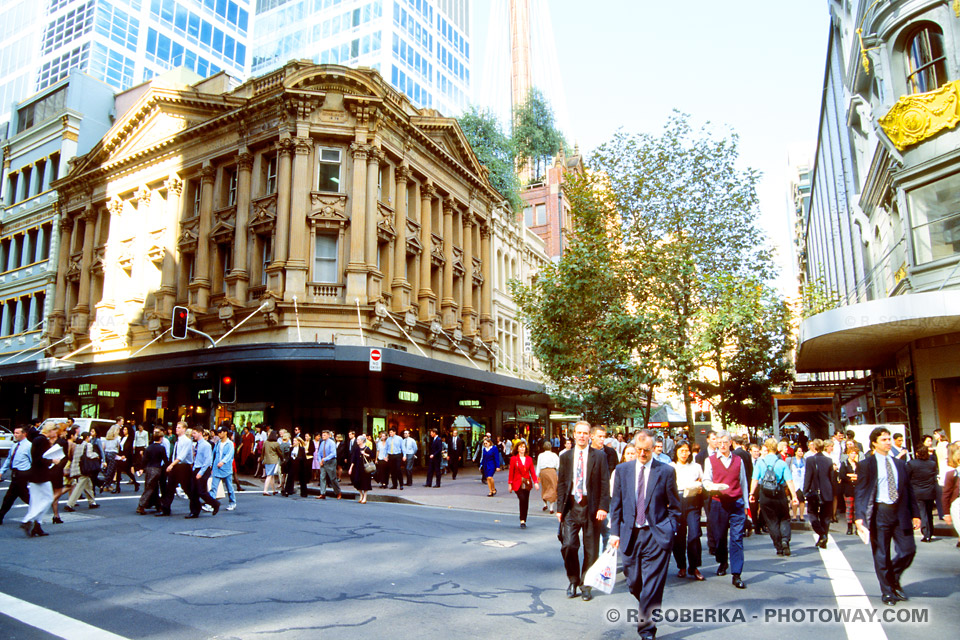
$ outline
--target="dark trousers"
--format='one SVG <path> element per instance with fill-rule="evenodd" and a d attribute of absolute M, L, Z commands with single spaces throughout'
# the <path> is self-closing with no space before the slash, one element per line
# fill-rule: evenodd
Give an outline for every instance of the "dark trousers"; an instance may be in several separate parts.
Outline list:
<path fill-rule="evenodd" d="M 704 503 L 704 508 L 707 532 L 708 550 L 710 554 L 715 556 L 717 551 L 717 543 L 715 537 L 715 528 L 711 525 L 712 515 L 711 517 L 712 503 L 712 499 Z"/>
<path fill-rule="evenodd" d="M 529 502 L 530 489 L 518 489 L 516 492 L 519 502 L 519 519 L 524 522 L 527 518 Z"/>
<path fill-rule="evenodd" d="M 657 544 L 649 527 L 631 532 L 631 537 L 623 551 L 623 569 L 629 591 L 639 601 L 638 631 L 643 637 L 655 634 L 656 626 L 651 618 L 651 614 L 662 607 L 663 594 L 669 562 L 670 552 Z M 699 510 L 691 511 L 699 521 Z"/>
<path fill-rule="evenodd" d="M 201 508 L 201 502 L 205 503 L 219 510 L 219 501 L 212 497 L 209 493 L 208 485 L 212 469 L 207 469 L 198 480 L 196 476 L 197 470 L 191 470 L 191 489 L 189 493 L 190 499 L 190 511 L 191 515 L 199 515 Z"/>
<path fill-rule="evenodd" d="M 144 491 L 140 498 L 138 505 L 139 509 L 143 510 L 149 507 L 153 504 L 156 504 L 162 469 L 159 467 L 146 467 L 144 470 Z"/>
<path fill-rule="evenodd" d="M 402 454 L 388 454 L 388 465 L 391 485 L 393 489 L 403 486 L 402 458 Z"/>
<path fill-rule="evenodd" d="M 917 500 L 918 508 L 920 514 L 921 528 L 921 533 L 924 538 L 929 538 L 933 536 L 934 529 L 933 512 L 936 505 L 936 501 L 932 499 L 927 500 Z"/>
<path fill-rule="evenodd" d="M 307 493 L 309 478 L 309 471 L 305 461 L 292 461 L 291 467 L 287 475 L 283 492 L 286 495 L 292 495 L 295 481 L 299 481 L 299 495 L 302 497 L 307 497 Z"/>
<path fill-rule="evenodd" d="M 0 523 L 14 504 L 17 498 L 28 504 L 29 502 L 29 493 L 26 480 L 21 477 L 11 479 L 8 489 L 0 506 Z"/>
<path fill-rule="evenodd" d="M 720 564 L 728 562 L 728 551 L 731 574 L 738 575 L 742 573 L 744 558 L 743 536 L 746 518 L 742 497 L 734 501 L 711 499 L 711 515 L 707 526 L 714 529 L 714 538 L 716 545 L 716 559 Z M 774 529 L 771 523 L 770 530 Z"/>
<path fill-rule="evenodd" d="M 440 488 L 441 482 L 441 460 L 439 454 L 432 458 L 428 458 L 426 485 L 429 486 L 432 484 L 432 480 L 435 475 L 436 478 L 436 486 Z"/>
<path fill-rule="evenodd" d="M 828 502 L 822 499 L 822 494 L 818 494 L 814 492 L 806 497 L 808 513 L 814 532 L 821 536 L 825 536 L 829 534 L 829 528 L 831 517 L 832 499 Z"/>
<path fill-rule="evenodd" d="M 871 546 L 876 574 L 880 585 L 882 595 L 892 595 L 893 587 L 900 585 L 900 576 L 911 564 L 916 552 L 916 544 L 911 530 L 900 526 L 897 506 L 877 503 L 871 533 Z M 891 541 L 895 548 L 896 552 L 891 561 Z"/>
<path fill-rule="evenodd" d="M 378 459 L 376 463 L 377 468 L 374 477 L 374 479 L 380 487 L 386 487 L 389 477 L 388 460 L 380 460 Z M 322 467 L 321 472 L 322 474 Z"/>
<path fill-rule="evenodd" d="M 191 495 L 191 470 L 190 465 L 183 463 L 178 463 L 167 473 L 166 486 L 166 494 L 162 500 L 162 509 L 164 513 L 170 513 L 172 503 L 175 497 L 177 486 L 181 487 L 187 495 Z"/>
<path fill-rule="evenodd" d="M 453 452 L 451 451 L 449 455 L 448 464 L 448 470 L 451 474 L 452 479 L 456 479 L 458 469 L 462 466 L 460 456 L 462 453 L 462 451 Z"/>
<path fill-rule="evenodd" d="M 702 562 L 702 549 L 700 519 L 700 513 L 701 507 L 699 502 L 694 506 L 690 506 L 684 498 L 682 504 L 682 515 L 679 522 L 674 541 L 673 553 L 678 569 L 688 569 L 693 570 L 699 568 Z"/>
<path fill-rule="evenodd" d="M 778 551 L 783 548 L 783 543 L 789 544 L 791 540 L 791 516 L 786 494 L 773 498 L 761 494 L 759 500 L 759 512 L 768 529 L 771 540 Z"/>
<path fill-rule="evenodd" d="M 599 544 L 600 530 L 599 523 L 595 517 L 589 517 L 586 497 L 579 503 L 574 502 L 572 497 L 568 497 L 571 504 L 570 508 L 564 516 L 561 525 L 561 552 L 569 582 L 580 585 L 584 574 L 589 567 L 596 562 L 599 555 Z M 583 538 L 583 561 L 581 566 L 579 555 L 581 531 Z"/>
<path fill-rule="evenodd" d="M 405 463 L 406 483 L 408 487 L 412 485 L 413 470 L 415 463 L 415 455 L 409 455 Z"/>

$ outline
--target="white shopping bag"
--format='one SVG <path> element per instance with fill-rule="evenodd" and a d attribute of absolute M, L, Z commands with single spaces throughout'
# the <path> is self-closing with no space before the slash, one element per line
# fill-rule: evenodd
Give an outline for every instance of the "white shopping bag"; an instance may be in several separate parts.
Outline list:
<path fill-rule="evenodd" d="M 601 591 L 607 594 L 612 593 L 616 582 L 617 566 L 617 554 L 618 552 L 616 548 L 608 547 L 600 556 L 598 559 L 587 571 L 584 578 L 584 585 Z"/>

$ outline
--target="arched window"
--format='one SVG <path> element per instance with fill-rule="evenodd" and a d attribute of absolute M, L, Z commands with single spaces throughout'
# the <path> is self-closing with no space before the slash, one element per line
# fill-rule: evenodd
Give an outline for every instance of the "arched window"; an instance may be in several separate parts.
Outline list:
<path fill-rule="evenodd" d="M 910 93 L 920 93 L 935 90 L 947 81 L 946 64 L 946 58 L 944 54 L 943 35 L 939 27 L 932 24 L 926 24 L 918 30 L 908 39 L 906 51 L 907 63 L 907 82 Z"/>

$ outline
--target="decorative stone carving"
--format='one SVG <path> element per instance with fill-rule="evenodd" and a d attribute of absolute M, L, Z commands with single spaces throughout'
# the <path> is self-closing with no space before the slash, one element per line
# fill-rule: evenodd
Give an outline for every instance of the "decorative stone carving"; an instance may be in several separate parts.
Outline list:
<path fill-rule="evenodd" d="M 275 226 L 276 220 L 277 194 L 273 194 L 256 200 L 252 202 L 254 214 L 249 222 L 249 228 L 253 233 L 260 234 L 272 232 Z"/>
<path fill-rule="evenodd" d="M 438 341 L 442 334 L 442 325 L 437 319 L 433 319 L 430 324 L 429 331 L 427 337 L 427 341 L 432 347 Z"/>
<path fill-rule="evenodd" d="M 235 325 L 235 315 L 233 306 L 228 302 L 224 300 L 218 305 L 218 317 L 221 321 L 225 332 L 229 330 Z"/>
<path fill-rule="evenodd" d="M 898 150 L 903 150 L 912 145 L 932 137 L 944 129 L 953 128 L 960 122 L 960 79 L 947 83 L 933 91 L 901 97 L 886 115 L 878 119 L 879 124 Z"/>
<path fill-rule="evenodd" d="M 120 247 L 119 256 L 117 262 L 120 267 L 129 274 L 132 272 L 134 263 L 134 249 L 132 241 L 123 241 Z"/>
<path fill-rule="evenodd" d="M 152 192 L 151 190 L 144 186 L 141 186 L 134 194 L 131 200 L 141 205 L 149 206 L 151 200 Z"/>
<path fill-rule="evenodd" d="M 237 165 L 239 170 L 252 170 L 252 168 L 254 157 L 252 153 L 246 152 L 240 152 L 237 157 Z"/>
<path fill-rule="evenodd" d="M 163 187 L 170 193 L 177 196 L 181 196 L 183 189 L 183 181 L 176 176 L 171 176 L 163 183 Z"/>
<path fill-rule="evenodd" d="M 104 274 L 105 256 L 105 251 L 106 249 L 103 245 L 94 249 L 91 267 L 91 272 L 98 276 Z"/>
<path fill-rule="evenodd" d="M 417 323 L 417 314 L 412 310 L 407 310 L 404 316 L 404 324 L 410 329 L 415 327 Z"/>
<path fill-rule="evenodd" d="M 81 254 L 75 254 L 68 259 L 68 266 L 65 277 L 68 281 L 78 281 L 81 273 Z"/>
<path fill-rule="evenodd" d="M 123 211 L 123 201 L 119 199 L 116 198 L 109 200 L 106 206 L 111 215 L 116 216 L 120 216 Z"/>
<path fill-rule="evenodd" d="M 198 239 L 198 220 L 195 218 L 191 220 L 181 223 L 181 231 L 177 241 L 177 245 L 180 251 L 186 253 L 191 253 L 196 251 Z"/>
<path fill-rule="evenodd" d="M 319 227 L 332 228 L 342 228 L 348 226 L 350 221 L 346 214 L 347 195 L 343 194 L 332 194 L 321 192 L 310 192 L 311 211 L 308 215 L 309 222 Z"/>

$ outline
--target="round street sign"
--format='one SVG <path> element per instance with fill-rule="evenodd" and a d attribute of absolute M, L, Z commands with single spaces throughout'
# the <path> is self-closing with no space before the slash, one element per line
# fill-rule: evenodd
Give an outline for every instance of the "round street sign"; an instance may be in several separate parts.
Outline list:
<path fill-rule="evenodd" d="M 369 371 L 381 371 L 382 367 L 382 354 L 381 350 L 373 347 L 370 351 L 369 360 Z"/>

